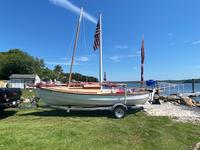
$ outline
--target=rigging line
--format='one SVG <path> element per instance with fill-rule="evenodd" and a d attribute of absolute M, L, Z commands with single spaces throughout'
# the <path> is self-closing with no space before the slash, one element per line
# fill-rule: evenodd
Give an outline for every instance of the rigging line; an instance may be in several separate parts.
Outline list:
<path fill-rule="evenodd" d="M 66 52 L 66 56 L 68 56 L 68 52 L 70 52 L 70 49 L 71 51 L 73 41 L 75 38 L 76 27 L 74 27 L 74 28 L 71 40 L 70 41 L 69 47 L 68 47 Z M 69 54 L 70 56 L 70 53 Z M 67 59 L 67 58 L 66 57 L 66 59 Z"/>
<path fill-rule="evenodd" d="M 87 44 L 86 35 L 85 24 L 85 20 L 83 16 L 83 35 L 84 49 L 84 53 L 87 54 Z"/>

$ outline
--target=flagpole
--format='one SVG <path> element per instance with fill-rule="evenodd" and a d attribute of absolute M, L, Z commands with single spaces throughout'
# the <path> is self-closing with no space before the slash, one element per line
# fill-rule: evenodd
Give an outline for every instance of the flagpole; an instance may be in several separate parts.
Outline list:
<path fill-rule="evenodd" d="M 99 16 L 100 30 L 100 41 L 99 56 L 99 82 L 101 86 L 102 80 L 102 16 L 100 12 Z"/>
<path fill-rule="evenodd" d="M 79 35 L 81 21 L 83 13 L 83 8 L 81 8 L 80 12 L 80 16 L 78 22 L 77 28 L 75 41 L 74 45 L 74 49 L 72 58 L 70 68 L 70 73 L 68 82 L 68 86 L 69 88 L 70 84 L 72 77 L 72 68 L 74 63 L 74 59 L 76 51 L 77 44 Z"/>

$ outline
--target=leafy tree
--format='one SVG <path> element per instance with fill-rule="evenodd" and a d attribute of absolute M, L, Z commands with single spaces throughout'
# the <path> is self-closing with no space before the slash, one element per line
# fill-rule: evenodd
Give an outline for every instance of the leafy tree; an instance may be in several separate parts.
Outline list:
<path fill-rule="evenodd" d="M 69 74 L 70 73 L 64 73 L 63 70 L 62 66 L 58 65 L 55 66 L 53 70 L 52 70 L 47 67 L 46 68 L 43 60 L 36 57 L 31 56 L 25 52 L 19 49 L 12 49 L 7 52 L 1 52 L 0 55 L 0 79 L 3 79 L 7 80 L 13 74 L 38 74 L 42 80 L 47 81 L 56 79 L 59 80 L 64 83 L 68 82 Z M 72 79 L 78 81 L 82 81 L 97 82 L 98 80 L 96 78 L 88 76 L 82 75 L 79 73 L 73 73 L 72 75 Z"/>
<path fill-rule="evenodd" d="M 59 80 L 61 79 L 63 72 L 62 66 L 58 65 L 57 64 L 54 68 L 54 70 L 53 70 L 56 75 L 56 79 Z"/>
<path fill-rule="evenodd" d="M 9 76 L 13 74 L 40 74 L 40 72 L 44 66 L 44 64 L 43 60 L 36 58 L 33 57 L 22 51 L 18 49 L 12 49 L 7 52 L 1 53 L 0 58 L 1 56 L 0 71 L 1 72 L 0 77 L 2 79 L 9 79 Z"/>
<path fill-rule="evenodd" d="M 41 74 L 41 76 L 40 76 L 43 81 L 49 81 L 51 79 L 52 80 L 56 79 L 56 75 L 53 71 L 46 67 L 47 68 L 42 69 Z"/>

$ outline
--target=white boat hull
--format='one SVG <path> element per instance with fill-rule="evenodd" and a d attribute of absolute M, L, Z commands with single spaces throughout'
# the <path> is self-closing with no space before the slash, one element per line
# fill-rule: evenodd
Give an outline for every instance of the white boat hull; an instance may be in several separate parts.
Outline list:
<path fill-rule="evenodd" d="M 38 96 L 46 103 L 50 105 L 59 106 L 81 106 L 85 107 L 100 106 L 111 106 L 118 103 L 122 103 L 128 105 L 141 105 L 145 103 L 146 101 L 150 99 L 150 93 L 134 94 L 128 95 L 127 94 L 126 99 L 124 94 L 118 95 L 120 94 L 88 94 L 72 93 L 62 92 L 45 89 L 37 89 Z"/>

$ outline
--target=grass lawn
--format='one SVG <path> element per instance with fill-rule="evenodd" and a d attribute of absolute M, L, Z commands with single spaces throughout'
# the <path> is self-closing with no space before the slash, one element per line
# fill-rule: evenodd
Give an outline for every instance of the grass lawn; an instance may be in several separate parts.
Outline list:
<path fill-rule="evenodd" d="M 26 89 L 28 90 L 24 89 L 22 92 L 22 97 L 25 98 L 31 98 L 36 95 L 36 91 L 34 90 L 30 90 Z"/>
<path fill-rule="evenodd" d="M 198 142 L 200 142 L 200 125 L 195 125 L 187 123 L 181 123 L 173 121 L 165 117 L 152 117 L 146 116 L 142 111 L 134 114 L 132 113 L 128 115 L 123 119 L 119 120 L 114 119 L 108 116 L 107 112 L 103 111 L 89 112 L 72 112 L 68 113 L 63 110 L 59 110 L 43 107 L 20 110 L 16 109 L 10 109 L 0 114 L 0 150 L 7 149 L 13 150 L 30 149 L 69 149 L 109 149 L 119 150 L 124 149 L 141 149 L 156 150 L 166 149 L 170 150 L 185 149 L 191 149 Z"/>

